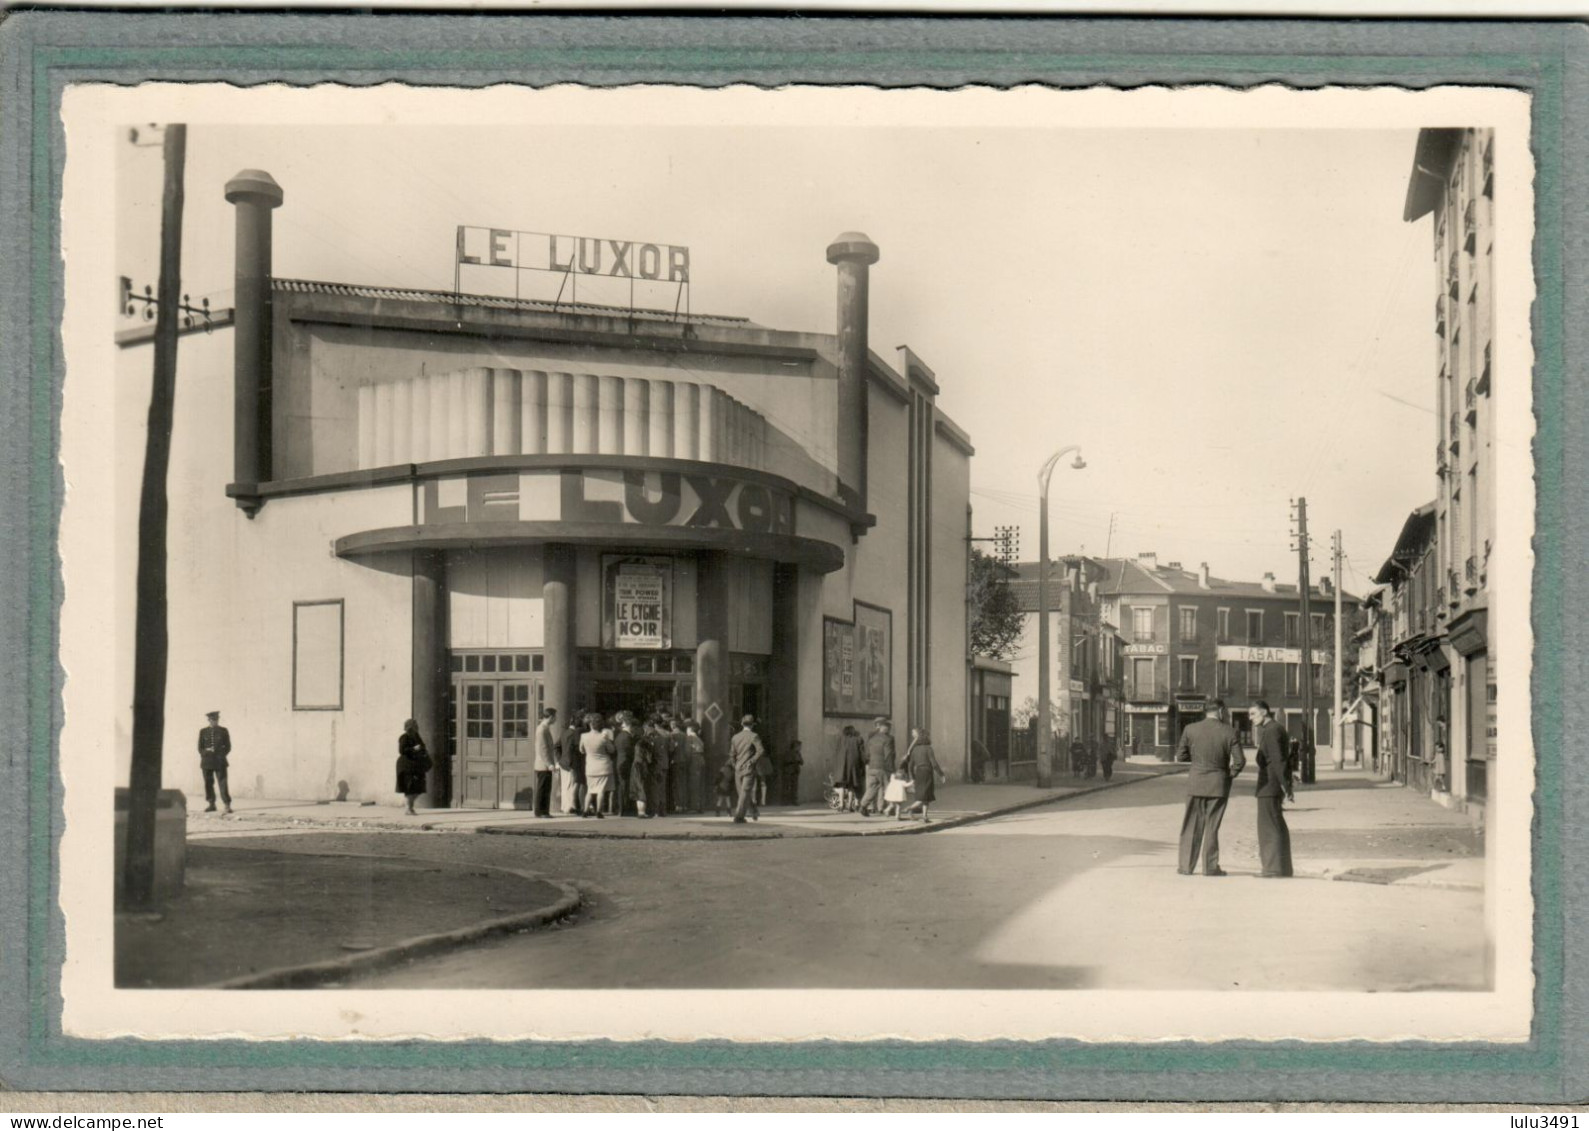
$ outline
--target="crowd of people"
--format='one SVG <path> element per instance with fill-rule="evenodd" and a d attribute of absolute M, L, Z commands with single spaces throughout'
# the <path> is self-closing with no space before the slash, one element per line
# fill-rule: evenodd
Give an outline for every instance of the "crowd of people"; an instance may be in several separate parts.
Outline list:
<path fill-rule="evenodd" d="M 643 719 L 627 709 L 609 715 L 580 711 L 567 727 L 560 723 L 556 708 L 543 708 L 534 735 L 533 787 L 529 805 L 536 817 L 551 818 L 554 805 L 565 815 L 594 820 L 629 814 L 644 819 L 683 813 L 704 813 L 709 800 L 707 748 L 698 722 L 659 711 Z M 731 742 L 729 758 L 718 769 L 712 798 L 714 811 L 721 815 L 726 803 L 736 822 L 758 819 L 760 806 L 772 803 L 795 804 L 803 755 L 799 740 L 789 742 L 780 763 L 763 742 L 754 716 L 746 715 Z M 398 741 L 397 787 L 412 814 L 433 764 L 414 720 L 408 720 Z"/>

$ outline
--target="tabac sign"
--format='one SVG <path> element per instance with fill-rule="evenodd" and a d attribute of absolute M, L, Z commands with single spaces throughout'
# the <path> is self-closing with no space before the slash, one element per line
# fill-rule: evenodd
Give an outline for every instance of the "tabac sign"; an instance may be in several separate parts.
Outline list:
<path fill-rule="evenodd" d="M 688 247 L 656 243 L 459 225 L 456 233 L 456 266 L 483 266 L 685 284 L 689 282 L 690 252 Z"/>

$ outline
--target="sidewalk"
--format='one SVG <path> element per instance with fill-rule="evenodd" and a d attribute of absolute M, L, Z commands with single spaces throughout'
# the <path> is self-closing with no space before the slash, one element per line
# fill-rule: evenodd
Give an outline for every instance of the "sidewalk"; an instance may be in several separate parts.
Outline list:
<path fill-rule="evenodd" d="M 357 970 L 372 969 L 495 934 L 544 925 L 577 910 L 581 895 L 567 884 L 500 867 L 347 854 L 313 854 L 214 846 L 189 844 L 184 892 L 152 913 L 117 911 L 115 922 L 115 982 L 126 989 L 219 986 L 227 988 L 280 988 L 330 984 Z"/>
<path fill-rule="evenodd" d="M 959 826 L 1073 796 L 1180 772 L 1186 767 L 1168 763 L 1117 764 L 1112 780 L 1079 778 L 1056 773 L 1053 789 L 1042 790 L 1030 783 L 951 783 L 940 787 L 927 823 L 836 812 L 819 803 L 763 807 L 759 821 L 735 825 L 728 815 L 687 814 L 644 820 L 633 817 L 594 819 L 555 814 L 550 818 L 537 818 L 525 810 L 465 809 L 425 809 L 408 817 L 400 804 L 383 805 L 236 799 L 231 817 L 189 809 L 189 839 L 312 828 L 423 831 L 590 838 L 699 839 L 733 838 L 754 839 L 907 834 Z"/>

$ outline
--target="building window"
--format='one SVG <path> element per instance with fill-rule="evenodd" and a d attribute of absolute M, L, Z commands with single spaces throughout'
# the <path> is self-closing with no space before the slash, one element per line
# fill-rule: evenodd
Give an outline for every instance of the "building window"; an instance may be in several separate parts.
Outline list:
<path fill-rule="evenodd" d="M 1228 643 L 1230 639 L 1230 609 L 1220 607 L 1217 611 L 1217 631 L 1219 643 Z"/>
<path fill-rule="evenodd" d="M 1132 668 L 1133 686 L 1133 697 L 1144 699 L 1153 697 L 1154 691 L 1154 660 L 1150 658 L 1139 658 L 1133 658 Z"/>
<path fill-rule="evenodd" d="M 1154 639 L 1153 612 L 1153 607 L 1133 607 L 1132 612 L 1133 635 L 1134 641 L 1145 642 L 1150 642 Z"/>
<path fill-rule="evenodd" d="M 1217 691 L 1222 694 L 1227 693 L 1231 690 L 1230 679 L 1230 661 L 1218 660 L 1216 664 L 1216 675 Z"/>
<path fill-rule="evenodd" d="M 1320 613 L 1311 613 L 1310 617 L 1311 631 L 1311 640 L 1316 646 L 1325 636 L 1325 615 Z"/>
<path fill-rule="evenodd" d="M 1263 635 L 1263 610 L 1254 610 L 1248 609 L 1246 613 L 1246 641 L 1249 645 L 1262 643 Z"/>
<path fill-rule="evenodd" d="M 1183 643 L 1195 643 L 1197 639 L 1197 607 L 1181 607 L 1179 611 L 1179 640 Z"/>
<path fill-rule="evenodd" d="M 292 677 L 292 708 L 299 711 L 322 710 L 343 710 L 344 631 L 344 603 L 341 599 L 293 602 Z"/>
<path fill-rule="evenodd" d="M 524 739 L 530 737 L 530 685 L 526 683 L 509 683 L 502 685 L 501 708 L 501 726 L 503 739 Z"/>
<path fill-rule="evenodd" d="M 1196 657 L 1184 657 L 1178 657 L 1178 690 L 1195 690 L 1197 686 L 1196 666 L 1197 662 Z"/>
<path fill-rule="evenodd" d="M 472 683 L 465 686 L 466 709 L 465 714 L 465 737 L 469 739 L 491 739 L 495 737 L 495 695 L 496 685 L 492 683 Z"/>
<path fill-rule="evenodd" d="M 1285 668 L 1285 693 L 1289 696 L 1299 695 L 1301 691 L 1300 678 L 1300 663 L 1286 663 Z"/>
<path fill-rule="evenodd" d="M 1325 671 L 1324 667 L 1320 662 L 1311 664 L 1313 688 L 1315 693 L 1323 693 L 1325 688 Z"/>
<path fill-rule="evenodd" d="M 1300 643 L 1300 615 L 1295 612 L 1285 612 L 1284 617 L 1284 644 L 1288 647 L 1297 647 Z"/>
<path fill-rule="evenodd" d="M 1247 693 L 1252 696 L 1257 696 L 1262 694 L 1264 690 L 1263 683 L 1263 664 L 1259 662 L 1248 662 L 1246 665 Z"/>

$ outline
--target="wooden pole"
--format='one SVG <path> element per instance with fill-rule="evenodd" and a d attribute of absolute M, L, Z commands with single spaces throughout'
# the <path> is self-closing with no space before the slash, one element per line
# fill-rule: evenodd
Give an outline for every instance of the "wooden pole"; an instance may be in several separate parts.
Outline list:
<path fill-rule="evenodd" d="M 181 230 L 184 199 L 185 125 L 166 126 L 164 142 L 164 180 L 161 241 L 152 384 L 140 502 L 136 600 L 132 753 L 125 861 L 125 895 L 129 906 L 147 906 L 153 899 L 156 808 L 162 781 L 163 735 L 168 652 L 167 601 L 167 480 L 173 424 L 180 290 Z"/>

